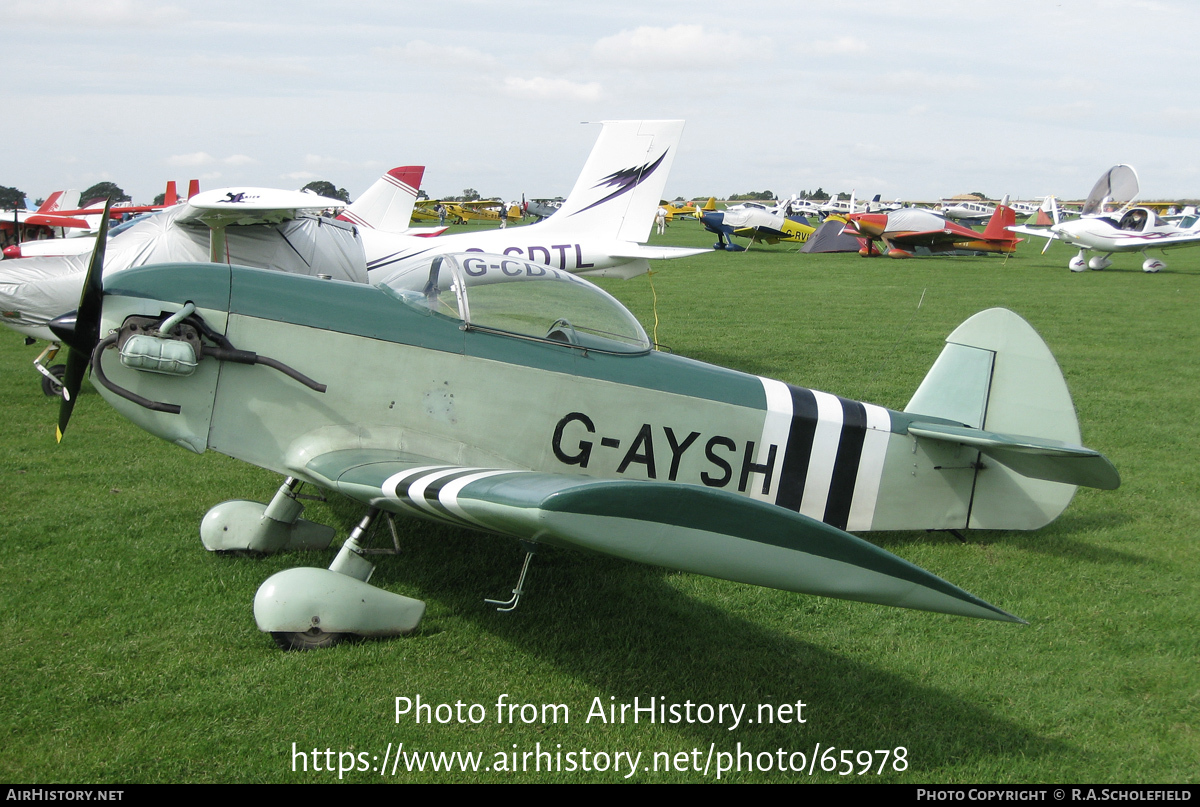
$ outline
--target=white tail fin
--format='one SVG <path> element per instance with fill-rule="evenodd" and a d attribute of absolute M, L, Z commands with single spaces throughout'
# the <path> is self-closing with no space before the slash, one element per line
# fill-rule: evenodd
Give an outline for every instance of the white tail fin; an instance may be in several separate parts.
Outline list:
<path fill-rule="evenodd" d="M 423 175 L 424 166 L 406 166 L 390 169 L 352 204 L 343 210 L 338 218 L 362 226 L 386 232 L 403 233 L 409 228 L 413 211 Z"/>
<path fill-rule="evenodd" d="M 55 191 L 38 207 L 37 212 L 44 213 L 49 213 L 61 210 L 70 210 L 78 207 L 79 199 L 79 191 L 73 189 L 65 191 Z"/>
<path fill-rule="evenodd" d="M 575 233 L 607 237 L 622 241 L 643 242 L 648 238 L 684 126 L 683 120 L 659 121 L 605 121 L 600 135 L 574 187 L 559 211 L 542 225 L 549 228 L 568 227 Z"/>

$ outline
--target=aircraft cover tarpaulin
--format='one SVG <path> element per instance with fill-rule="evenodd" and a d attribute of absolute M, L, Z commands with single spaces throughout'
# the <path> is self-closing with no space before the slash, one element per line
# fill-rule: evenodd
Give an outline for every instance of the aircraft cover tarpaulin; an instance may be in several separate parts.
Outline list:
<path fill-rule="evenodd" d="M 44 328 L 49 321 L 78 307 L 83 278 L 90 258 L 90 253 L 79 256 L 55 257 L 34 257 L 0 262 L 0 313 L 5 323 L 18 329 Z"/>
<path fill-rule="evenodd" d="M 800 250 L 803 253 L 819 253 L 858 252 L 860 248 L 859 238 L 843 233 L 844 222 L 832 219 L 822 223 L 809 237 Z"/>
<path fill-rule="evenodd" d="M 354 226 L 315 216 L 304 215 L 278 224 L 230 225 L 226 228 L 229 263 L 306 275 L 327 275 L 334 279 L 362 283 L 367 281 L 365 254 Z M 91 253 L 81 255 L 27 258 L 0 262 L 0 313 L 6 323 L 19 329 L 40 328 L 52 319 L 76 309 Z M 180 262 L 208 262 L 210 230 L 203 223 L 182 219 L 188 205 L 182 205 L 138 221 L 109 239 L 104 262 L 104 277 L 133 266 Z M 39 333 L 40 338 L 50 338 L 49 333 Z"/>
<path fill-rule="evenodd" d="M 335 279 L 366 283 L 365 256 L 353 225 L 308 215 L 301 215 L 294 219 L 277 224 L 230 225 L 226 227 L 226 258 L 229 263 L 306 275 L 323 274 Z M 137 223 L 111 240 L 107 251 L 105 273 L 133 266 L 173 262 L 208 262 L 210 232 L 207 225 L 194 219 L 185 204 Z"/>
<path fill-rule="evenodd" d="M 368 282 L 364 250 L 353 225 L 318 216 L 300 215 L 295 219 L 275 225 L 230 226 L 226 228 L 229 263 L 306 275 L 326 275 L 333 279 L 362 283 Z"/>

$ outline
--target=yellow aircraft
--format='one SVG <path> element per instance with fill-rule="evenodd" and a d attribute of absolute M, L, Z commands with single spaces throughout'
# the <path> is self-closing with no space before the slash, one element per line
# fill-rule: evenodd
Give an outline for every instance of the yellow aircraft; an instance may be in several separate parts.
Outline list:
<path fill-rule="evenodd" d="M 518 204 L 507 205 L 499 200 L 479 200 L 459 203 L 450 203 L 450 206 L 458 216 L 464 220 L 482 220 L 499 221 L 502 211 L 510 223 L 519 220 L 521 216 L 521 208 Z"/>
<path fill-rule="evenodd" d="M 659 204 L 666 212 L 666 219 L 668 222 L 672 221 L 677 217 L 682 218 L 686 217 L 697 218 L 696 207 L 696 203 L 691 201 L 681 202 L 669 202 L 663 199 Z"/>

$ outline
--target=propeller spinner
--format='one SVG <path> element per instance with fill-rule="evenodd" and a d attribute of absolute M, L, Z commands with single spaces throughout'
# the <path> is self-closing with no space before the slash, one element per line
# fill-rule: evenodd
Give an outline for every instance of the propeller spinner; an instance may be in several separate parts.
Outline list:
<path fill-rule="evenodd" d="M 87 368 L 91 360 L 92 353 L 99 341 L 100 322 L 103 296 L 103 280 L 102 276 L 110 209 L 112 202 L 110 198 L 106 203 L 86 275 L 77 311 L 57 318 L 49 324 L 50 329 L 69 347 L 56 435 L 56 440 L 61 441 L 69 420 Z"/>

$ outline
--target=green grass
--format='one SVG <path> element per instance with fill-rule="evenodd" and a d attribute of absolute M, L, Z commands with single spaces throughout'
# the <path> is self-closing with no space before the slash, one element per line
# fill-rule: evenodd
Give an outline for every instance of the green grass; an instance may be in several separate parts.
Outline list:
<path fill-rule="evenodd" d="M 970 533 L 966 546 L 944 534 L 874 533 L 867 538 L 1031 622 L 1017 626 L 789 594 L 564 551 L 545 551 L 536 558 L 520 609 L 499 615 L 481 600 L 508 594 L 522 556 L 511 541 L 414 522 L 403 525 L 405 554 L 380 563 L 372 583 L 428 602 L 427 618 L 414 636 L 311 653 L 282 653 L 254 626 L 250 603 L 261 580 L 290 565 L 326 565 L 332 554 L 255 559 L 210 556 L 198 541 L 198 520 L 223 498 L 269 498 L 279 478 L 214 454 L 196 456 L 137 431 L 85 386 L 63 445 L 54 445 L 55 403 L 41 397 L 29 361 L 37 354 L 10 331 L 0 334 L 0 633 L 10 643 L 0 662 L 0 780 L 18 782 L 336 781 L 337 774 L 292 772 L 291 747 L 376 754 L 401 741 L 407 750 L 483 752 L 485 765 L 514 750 L 641 752 L 646 766 L 655 752 L 735 751 L 907 749 L 907 771 L 844 777 L 816 771 L 816 781 L 985 782 L 1196 782 L 1200 750 L 1200 667 L 1197 663 L 1200 401 L 1200 256 L 1185 251 L 1169 254 L 1170 270 L 1143 276 L 1137 256 L 1118 256 L 1109 271 L 1071 274 L 1068 250 L 1026 245 L 1012 258 L 898 260 L 796 254 L 783 246 L 669 262 L 649 278 L 601 283 L 630 307 L 660 342 L 681 354 L 897 408 L 902 408 L 957 323 L 983 307 L 1011 307 L 1035 325 L 1057 355 L 1076 401 L 1086 444 L 1107 453 L 1124 476 L 1119 491 L 1082 491 L 1059 521 L 1035 533 Z M 655 696 L 672 703 L 804 704 L 804 724 L 661 725 L 584 722 L 589 706 Z M 482 725 L 395 723 L 394 697 L 419 695 L 425 703 L 480 703 L 489 709 Z M 401 773 L 384 781 L 622 781 L 622 772 Z M 496 724 L 494 704 L 502 693 L 515 703 L 568 705 L 569 724 Z M 306 515 L 347 532 L 362 514 L 356 504 L 335 499 L 309 505 Z M 676 222 L 658 242 L 705 246 L 713 240 L 693 222 Z M 638 781 L 712 781 L 699 772 L 637 772 Z M 741 773 L 728 781 L 809 781 L 806 773 Z M 380 781 L 379 775 L 354 772 L 347 781 Z"/>

